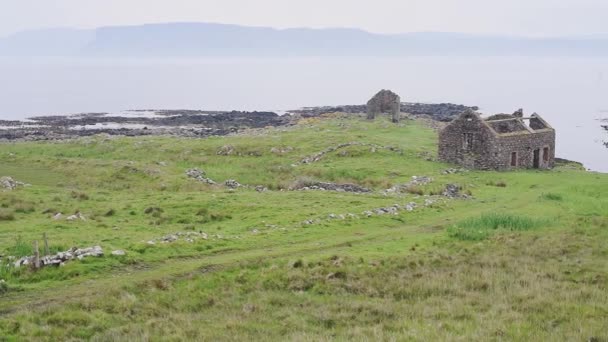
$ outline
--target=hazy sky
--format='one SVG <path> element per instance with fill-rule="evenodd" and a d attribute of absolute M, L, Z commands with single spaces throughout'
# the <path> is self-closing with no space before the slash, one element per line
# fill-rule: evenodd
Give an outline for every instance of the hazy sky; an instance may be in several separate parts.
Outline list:
<path fill-rule="evenodd" d="M 229 23 L 283 28 L 288 27 L 356 27 L 375 32 L 448 31 L 453 32 L 494 33 L 541 36 L 608 33 L 608 0 L 0 0 L 0 36 L 23 30 L 48 27 L 89 27 L 160 22 L 191 21 Z"/>

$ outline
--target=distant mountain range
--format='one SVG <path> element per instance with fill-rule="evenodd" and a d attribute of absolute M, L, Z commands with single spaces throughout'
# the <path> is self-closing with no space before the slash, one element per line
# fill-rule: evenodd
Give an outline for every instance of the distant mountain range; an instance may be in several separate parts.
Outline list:
<path fill-rule="evenodd" d="M 339 56 L 608 56 L 608 36 L 598 35 L 579 37 L 547 38 L 533 38 L 444 33 L 375 34 L 356 29 L 316 29 L 300 28 L 279 30 L 271 28 L 205 23 L 169 23 L 132 26 L 103 27 L 89 30 L 65 29 L 51 29 L 22 32 L 0 39 L 0 56 L 53 56 L 76 57 L 148 57 L 152 58 L 177 57 L 266 57 Z"/>

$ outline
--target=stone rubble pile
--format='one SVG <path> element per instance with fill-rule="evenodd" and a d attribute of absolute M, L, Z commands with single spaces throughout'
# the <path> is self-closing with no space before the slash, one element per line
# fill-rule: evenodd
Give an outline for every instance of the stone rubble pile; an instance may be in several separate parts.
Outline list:
<path fill-rule="evenodd" d="M 87 257 L 100 257 L 104 255 L 103 249 L 99 246 L 93 246 L 95 247 L 81 248 L 74 247 L 64 252 L 60 252 L 55 255 L 47 256 L 42 256 L 39 258 L 40 262 L 40 267 L 55 265 L 56 266 L 62 266 L 66 262 L 75 259 L 81 260 Z M 22 266 L 32 265 L 35 261 L 35 256 L 26 256 L 14 262 L 14 267 L 18 268 Z"/>
<path fill-rule="evenodd" d="M 290 146 L 286 146 L 288 147 L 275 147 L 271 148 L 270 152 L 274 154 L 283 154 L 291 152 L 295 149 L 294 148 Z"/>
<path fill-rule="evenodd" d="M 268 188 L 264 187 L 266 186 L 259 185 L 255 187 L 255 190 L 258 192 L 264 192 L 268 191 Z"/>
<path fill-rule="evenodd" d="M 200 182 L 208 184 L 216 184 L 216 182 L 206 177 L 206 176 L 205 172 L 197 168 L 193 168 L 186 171 L 186 175 L 190 178 L 194 179 Z"/>
<path fill-rule="evenodd" d="M 191 243 L 199 239 L 208 240 L 209 238 L 208 234 L 201 232 L 176 232 L 178 233 L 170 234 L 166 235 L 158 239 L 146 241 L 148 245 L 153 245 L 157 243 L 170 243 L 175 242 L 181 239 L 187 242 Z M 221 236 L 217 235 L 216 238 L 221 238 Z"/>
<path fill-rule="evenodd" d="M 396 204 L 392 205 L 394 206 L 378 208 L 362 212 L 362 217 L 367 218 L 374 216 L 380 216 L 389 214 L 392 215 L 397 215 L 403 211 L 411 212 L 417 209 L 420 206 L 414 202 L 410 202 L 404 205 Z M 361 217 L 352 213 L 336 215 L 338 214 L 330 213 L 327 217 L 328 220 L 337 220 L 354 219 L 358 219 Z M 424 202 L 424 207 L 429 207 L 441 200 L 438 198 L 426 198 Z M 309 219 L 302 222 L 302 225 L 310 225 L 317 224 L 324 221 L 321 219 Z"/>
<path fill-rule="evenodd" d="M 27 184 L 16 180 L 11 177 L 7 176 L 5 177 L 0 177 L 0 188 L 11 191 L 19 187 L 27 186 Z"/>
<path fill-rule="evenodd" d="M 412 180 L 409 182 L 401 184 L 398 184 L 388 189 L 383 192 L 384 194 L 397 193 L 407 192 L 408 189 L 413 187 L 426 185 L 432 182 L 433 180 L 432 178 L 425 176 L 412 176 Z"/>
<path fill-rule="evenodd" d="M 410 202 L 409 204 L 403 205 L 396 204 L 390 207 L 384 207 L 366 211 L 362 212 L 365 217 L 370 217 L 376 215 L 386 215 L 384 214 L 398 215 L 399 212 L 404 210 L 409 211 L 413 211 L 418 205 L 414 202 Z"/>
<path fill-rule="evenodd" d="M 226 180 L 224 184 L 225 186 L 231 189 L 236 189 L 242 186 L 240 183 L 233 179 L 228 179 L 230 180 Z"/>
<path fill-rule="evenodd" d="M 470 197 L 469 195 L 461 193 L 462 188 L 459 185 L 455 184 L 447 184 L 442 194 L 446 197 L 451 198 L 465 198 L 465 199 Z"/>
<path fill-rule="evenodd" d="M 290 190 L 299 190 L 303 191 L 310 190 L 335 191 L 341 192 L 362 193 L 369 193 L 373 190 L 353 184 L 341 184 L 321 182 L 314 182 L 308 184 L 293 188 Z"/>
<path fill-rule="evenodd" d="M 79 212 L 75 214 L 67 217 L 66 220 L 71 221 L 81 220 L 82 221 L 86 221 L 86 218 Z M 60 213 L 57 215 L 61 215 Z"/>
<path fill-rule="evenodd" d="M 224 145 L 217 150 L 216 154 L 225 156 L 232 155 L 235 151 L 235 150 L 234 146 L 230 145 Z"/>
<path fill-rule="evenodd" d="M 451 169 L 447 169 L 442 172 L 444 174 L 455 174 L 468 172 L 469 171 L 463 168 L 456 169 L 454 168 L 449 168 Z"/>

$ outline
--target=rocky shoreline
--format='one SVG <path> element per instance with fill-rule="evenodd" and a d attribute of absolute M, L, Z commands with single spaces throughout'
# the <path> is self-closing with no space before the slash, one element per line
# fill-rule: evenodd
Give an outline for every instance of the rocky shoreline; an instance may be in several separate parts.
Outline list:
<path fill-rule="evenodd" d="M 191 137 L 205 137 L 231 134 L 245 129 L 286 126 L 294 124 L 300 119 L 320 116 L 329 113 L 339 112 L 356 115 L 366 112 L 366 105 L 347 105 L 331 107 L 309 107 L 288 111 L 281 115 L 275 112 L 257 111 L 250 112 L 236 111 L 164 110 L 132 110 L 119 113 L 85 113 L 72 115 L 40 116 L 21 121 L 13 120 L 0 120 L 0 141 L 16 141 L 61 140 L 102 134 L 126 136 L 169 135 Z M 452 104 L 435 104 L 403 103 L 402 112 L 411 115 L 425 117 L 440 121 L 450 121 L 464 110 L 478 108 Z"/>

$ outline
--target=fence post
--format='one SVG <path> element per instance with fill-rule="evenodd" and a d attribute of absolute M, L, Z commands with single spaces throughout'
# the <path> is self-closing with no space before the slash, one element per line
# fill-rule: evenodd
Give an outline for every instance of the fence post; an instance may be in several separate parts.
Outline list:
<path fill-rule="evenodd" d="M 38 241 L 36 240 L 34 243 L 34 258 L 33 265 L 35 269 L 39 269 L 40 267 L 40 257 Z"/>

